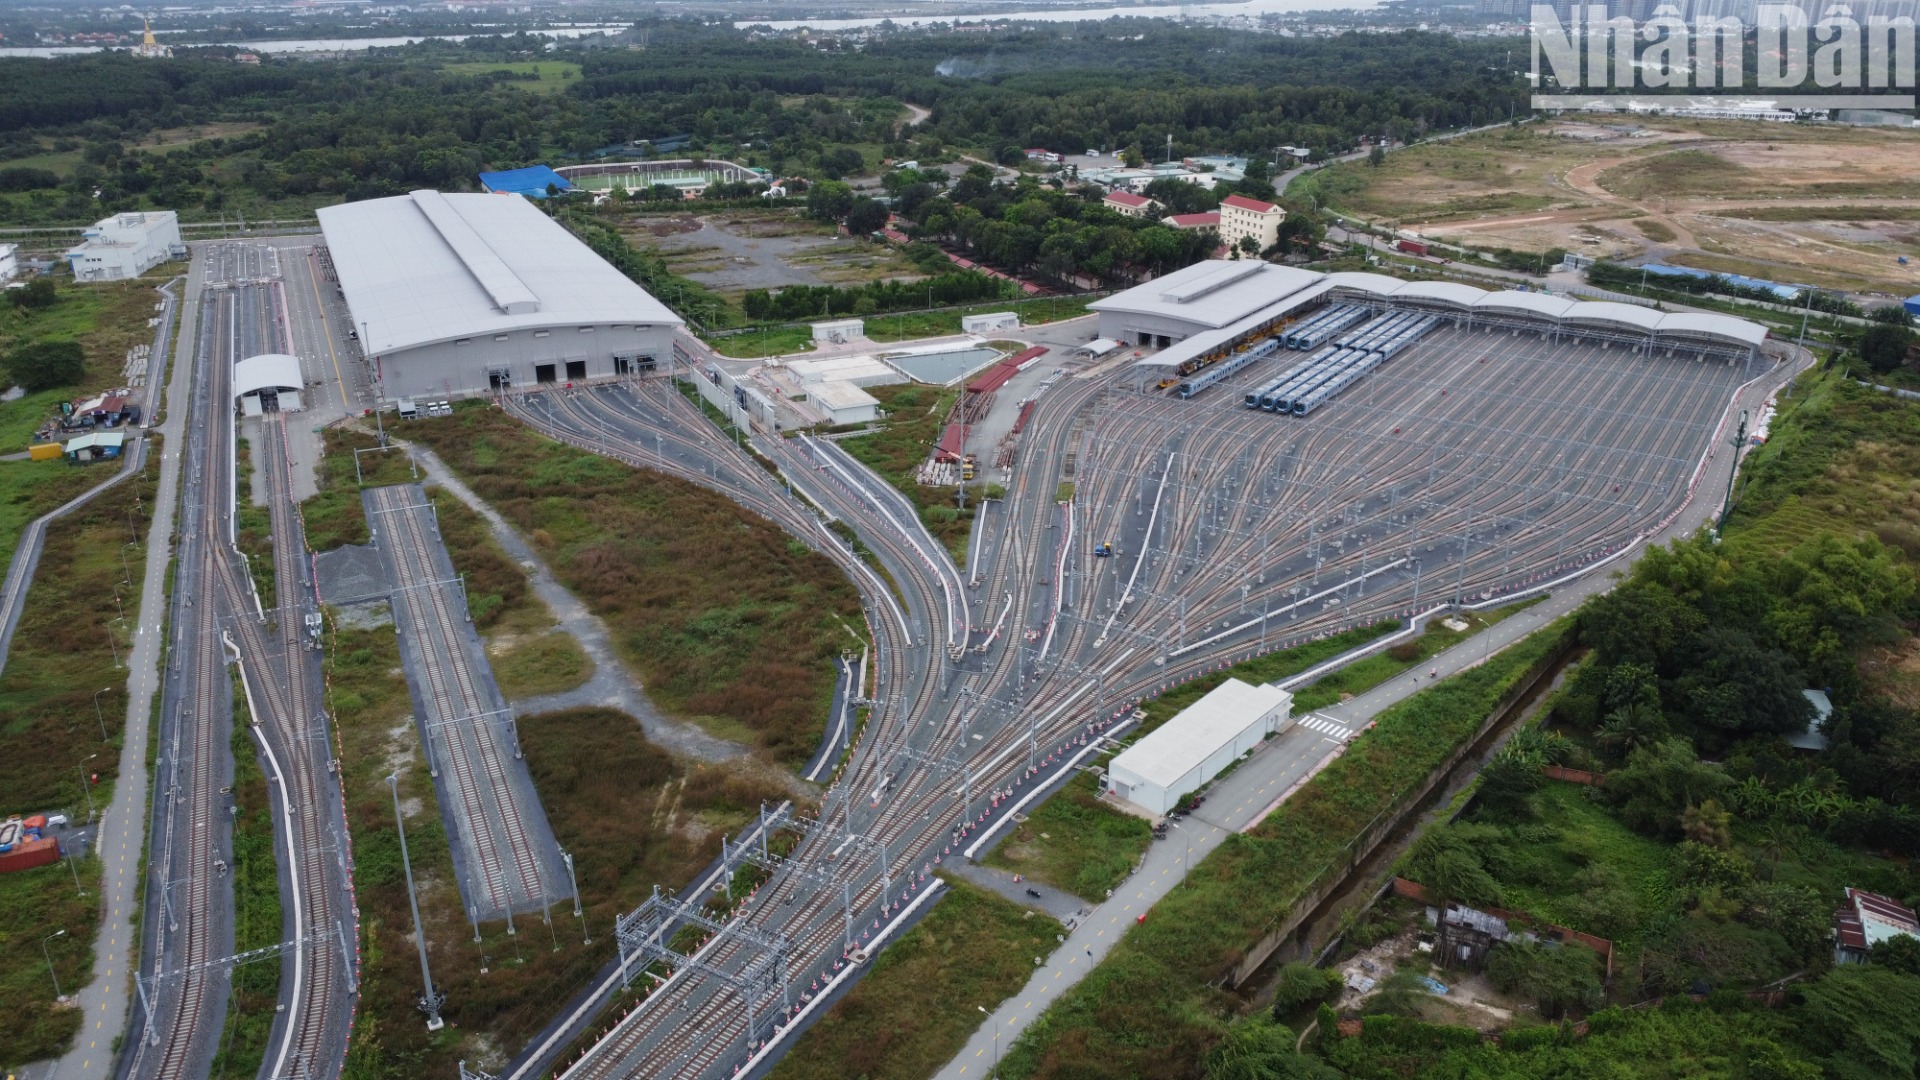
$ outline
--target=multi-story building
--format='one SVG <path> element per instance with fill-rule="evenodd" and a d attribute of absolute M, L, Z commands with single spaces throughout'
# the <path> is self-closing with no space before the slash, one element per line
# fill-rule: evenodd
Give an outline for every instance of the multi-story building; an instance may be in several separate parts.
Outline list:
<path fill-rule="evenodd" d="M 1285 217 L 1285 211 L 1277 205 L 1238 195 L 1230 195 L 1221 202 L 1219 231 L 1222 241 L 1230 248 L 1239 247 L 1242 238 L 1251 237 L 1255 242 L 1257 251 L 1264 251 L 1277 243 L 1279 227 Z"/>
<path fill-rule="evenodd" d="M 1144 217 L 1159 205 L 1153 200 L 1130 192 L 1117 191 L 1107 195 L 1103 201 L 1103 205 L 1117 212 L 1130 217 Z"/>
<path fill-rule="evenodd" d="M 99 222 L 83 232 L 84 242 L 66 253 L 75 280 L 82 282 L 120 280 L 137 277 L 154 266 L 185 253 L 176 212 L 172 211 L 124 212 Z"/>

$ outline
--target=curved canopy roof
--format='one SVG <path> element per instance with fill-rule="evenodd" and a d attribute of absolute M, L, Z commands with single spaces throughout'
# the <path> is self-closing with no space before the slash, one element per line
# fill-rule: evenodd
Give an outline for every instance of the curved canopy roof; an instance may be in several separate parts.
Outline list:
<path fill-rule="evenodd" d="M 1483 290 L 1464 284 L 1442 281 L 1414 281 L 1405 283 L 1391 295 L 1398 301 L 1431 301 L 1449 304 L 1465 308 L 1474 306 L 1488 294 Z"/>
<path fill-rule="evenodd" d="M 1732 338 L 1742 341 L 1757 348 L 1766 338 L 1768 332 L 1764 326 L 1744 319 L 1717 313 L 1677 312 L 1663 316 L 1658 327 L 1660 334 L 1677 333 Z"/>
<path fill-rule="evenodd" d="M 235 366 L 234 381 L 234 397 L 239 397 L 265 390 L 298 390 L 303 384 L 298 358 L 285 354 L 260 354 L 241 361 Z"/>
<path fill-rule="evenodd" d="M 1562 319 L 1566 321 L 1585 323 L 1611 323 L 1650 332 L 1657 330 L 1662 317 L 1660 313 L 1649 308 L 1609 301 L 1575 303 Z"/>
<path fill-rule="evenodd" d="M 1539 292 L 1489 291 L 1461 283 L 1442 281 L 1408 281 L 1373 272 L 1340 272 L 1319 276 L 1317 285 L 1301 286 L 1296 282 L 1314 279 L 1306 271 L 1291 271 L 1302 278 L 1270 279 L 1264 275 L 1280 268 L 1269 265 L 1215 262 L 1202 263 L 1089 305 L 1092 310 L 1175 313 L 1181 304 L 1229 292 L 1240 305 L 1262 295 L 1269 297 L 1268 306 L 1249 306 L 1249 314 L 1216 329 L 1203 331 L 1139 362 L 1143 365 L 1169 366 L 1202 354 L 1245 332 L 1283 308 L 1279 300 L 1296 307 L 1328 291 L 1344 290 L 1395 302 L 1447 305 L 1479 312 L 1533 316 L 1586 326 L 1604 326 L 1621 331 L 1661 335 L 1683 335 L 1757 347 L 1768 337 L 1764 326 L 1733 316 L 1702 312 L 1663 313 L 1655 309 L 1611 301 L 1578 301 Z"/>
<path fill-rule="evenodd" d="M 1536 292 L 1501 291 L 1486 294 L 1474 304 L 1477 310 L 1538 316 L 1554 319 L 1561 319 L 1578 304 L 1573 301 Z"/>

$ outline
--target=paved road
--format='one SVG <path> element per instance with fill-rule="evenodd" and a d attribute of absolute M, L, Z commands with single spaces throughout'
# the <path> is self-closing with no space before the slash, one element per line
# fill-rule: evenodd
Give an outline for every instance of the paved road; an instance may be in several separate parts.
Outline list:
<path fill-rule="evenodd" d="M 1359 730 L 1382 711 L 1432 683 L 1472 667 L 1609 588 L 1617 581 L 1614 567 L 1623 568 L 1647 548 L 1643 542 L 1618 560 L 1553 592 L 1547 600 L 1434 657 L 1423 670 L 1412 670 L 1348 701 L 1302 718 L 1302 722 L 1266 744 L 1229 776 L 1215 784 L 1202 808 L 1149 850 L 1140 867 L 1112 897 L 1095 908 L 1017 994 L 1003 1002 L 975 1032 L 961 1052 L 937 1074 L 937 1080 L 967 1080 L 991 1074 L 997 1048 L 1002 1049 L 1105 955 L 1128 926 L 1182 880 L 1189 866 L 1213 851 L 1230 832 L 1248 830 L 1276 808 L 1288 793 L 1346 741 L 1338 732 Z M 1650 541 L 1658 544 L 1693 533 L 1717 513 L 1735 457 L 1723 446 L 1716 449 L 1694 497 L 1676 520 Z M 1779 367 L 1740 394 L 1736 408 L 1754 408 L 1791 373 Z M 1809 360 L 1803 356 L 1790 370 L 1800 371 Z M 954 1002 L 957 1008 L 986 1003 Z"/>
<path fill-rule="evenodd" d="M 137 961 L 137 887 L 142 873 L 149 801 L 147 755 L 154 698 L 160 687 L 159 669 L 165 643 L 166 582 L 178 495 L 187 408 L 151 408 L 165 418 L 157 427 L 164 439 L 160 477 L 149 534 L 136 634 L 128 659 L 128 703 L 118 779 L 112 800 L 101 817 L 95 850 L 105 862 L 103 919 L 95 941 L 93 977 L 73 998 L 85 1017 L 75 1045 L 65 1056 L 19 1070 L 20 1080 L 90 1080 L 107 1077 L 113 1066 L 116 1046 L 129 1014 L 130 974 Z M 189 363 L 163 368 L 172 351 L 165 339 L 154 347 L 155 377 L 167 379 L 166 404 L 188 401 Z M 181 314 L 180 341 L 194 341 L 198 304 L 175 302 Z M 198 281 L 193 281 L 188 294 L 197 293 Z"/>

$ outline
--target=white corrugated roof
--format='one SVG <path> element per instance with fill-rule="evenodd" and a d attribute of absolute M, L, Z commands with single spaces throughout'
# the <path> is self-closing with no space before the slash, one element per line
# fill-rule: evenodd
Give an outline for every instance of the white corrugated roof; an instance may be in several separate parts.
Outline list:
<path fill-rule="evenodd" d="M 260 390 L 299 389 L 303 383 L 298 358 L 284 354 L 260 354 L 241 361 L 235 366 L 233 395 L 237 398 Z"/>
<path fill-rule="evenodd" d="M 1405 284 L 1391 295 L 1396 301 L 1415 300 L 1437 301 L 1465 307 L 1472 307 L 1487 295 L 1486 291 L 1469 285 L 1445 281 L 1412 281 Z"/>
<path fill-rule="evenodd" d="M 1353 271 L 1329 273 L 1325 278 L 1333 288 L 1344 288 L 1371 293 L 1377 295 L 1391 295 L 1407 283 L 1400 279 L 1377 273 Z"/>
<path fill-rule="evenodd" d="M 1536 292 L 1500 291 L 1486 294 L 1474 304 L 1476 310 L 1484 310 L 1536 315 L 1554 319 L 1562 318 L 1576 305 L 1575 301 Z"/>
<path fill-rule="evenodd" d="M 365 347 L 378 354 L 466 337 L 525 329 L 594 325 L 681 325 L 681 319 L 526 199 L 487 194 L 445 194 L 419 190 L 408 195 L 320 208 L 318 214 L 331 257 L 355 321 L 365 325 Z"/>
<path fill-rule="evenodd" d="M 1224 327 L 1317 282 L 1323 277 L 1315 272 L 1253 260 L 1206 260 L 1089 304 L 1089 310 L 1163 316 L 1212 328 Z"/>
<path fill-rule="evenodd" d="M 1310 302 L 1328 291 L 1331 287 L 1323 281 L 1289 294 L 1277 303 L 1265 306 L 1222 328 L 1203 330 L 1160 351 L 1137 360 L 1135 367 L 1176 367 L 1195 357 L 1236 340 L 1265 323 L 1284 315 L 1293 309 Z"/>
<path fill-rule="evenodd" d="M 1579 322 L 1607 322 L 1647 331 L 1657 330 L 1662 317 L 1660 313 L 1649 308 L 1609 301 L 1588 301 L 1577 303 L 1563 316 L 1563 320 Z"/>
<path fill-rule="evenodd" d="M 1657 328 L 1660 333 L 1691 333 L 1734 338 L 1757 348 L 1767 338 L 1768 332 L 1765 326 L 1741 318 L 1715 313 L 1691 312 L 1668 313 L 1661 318 Z"/>
<path fill-rule="evenodd" d="M 1114 758 L 1109 768 L 1123 769 L 1161 787 L 1170 787 L 1215 752 L 1228 745 L 1258 717 L 1283 704 L 1290 708 L 1292 694 L 1271 685 L 1253 685 L 1231 678 Z"/>
<path fill-rule="evenodd" d="M 855 354 L 845 356 L 787 360 L 787 366 L 794 376 L 807 383 L 835 380 L 849 380 L 865 378 L 903 378 L 895 369 L 867 354 Z"/>

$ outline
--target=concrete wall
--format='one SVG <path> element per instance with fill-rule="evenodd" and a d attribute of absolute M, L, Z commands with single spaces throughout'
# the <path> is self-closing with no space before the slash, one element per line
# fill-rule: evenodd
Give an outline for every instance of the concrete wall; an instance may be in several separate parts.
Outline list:
<path fill-rule="evenodd" d="M 537 365 L 554 364 L 555 384 L 567 383 L 566 362 L 584 360 L 586 380 L 616 376 L 614 355 L 652 356 L 662 369 L 671 359 L 672 327 L 596 327 L 590 335 L 571 325 L 544 331 L 519 330 L 504 335 L 504 342 L 489 334 L 476 334 L 462 346 L 453 340 L 376 357 L 385 397 L 425 396 L 448 397 L 491 393 L 490 372 L 505 370 L 515 390 L 537 386 Z"/>
<path fill-rule="evenodd" d="M 1139 332 L 1169 336 L 1175 343 L 1209 327 L 1169 316 L 1136 314 L 1117 312 L 1101 312 L 1098 321 L 1098 336 L 1119 340 L 1128 345 L 1137 346 Z"/>

